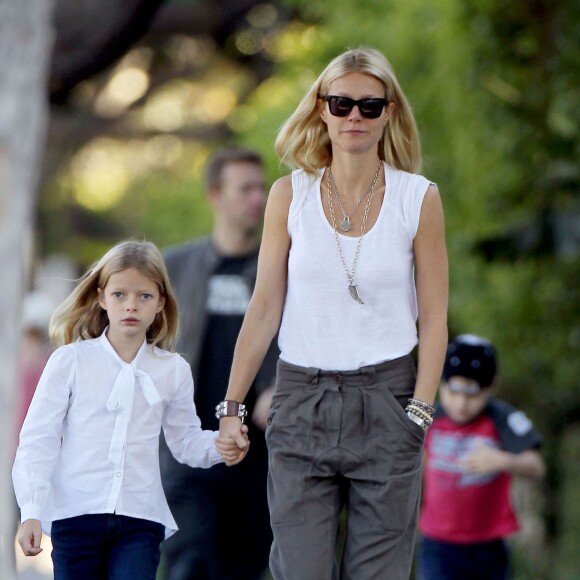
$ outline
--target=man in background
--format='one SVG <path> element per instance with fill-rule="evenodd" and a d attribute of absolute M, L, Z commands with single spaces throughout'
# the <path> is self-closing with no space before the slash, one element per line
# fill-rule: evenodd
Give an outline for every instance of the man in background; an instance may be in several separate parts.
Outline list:
<path fill-rule="evenodd" d="M 169 249 L 164 255 L 171 281 L 179 303 L 181 330 L 177 351 L 189 360 L 194 378 L 195 404 L 204 429 L 220 429 L 214 410 L 226 391 L 235 344 L 255 283 L 261 226 L 266 199 L 265 178 L 262 159 L 257 153 L 244 149 L 228 148 L 220 151 L 209 160 L 205 174 L 206 192 L 214 213 L 214 227 L 210 236 Z M 245 402 L 249 410 L 248 424 L 251 447 L 248 456 L 241 464 L 231 467 L 220 464 L 210 470 L 192 469 L 175 461 L 163 441 L 161 447 L 161 469 L 164 486 L 170 506 L 180 530 L 163 545 L 166 580 L 257 580 L 263 577 L 272 540 L 266 494 L 267 456 L 264 435 L 278 352 L 274 341 L 261 370 Z"/>

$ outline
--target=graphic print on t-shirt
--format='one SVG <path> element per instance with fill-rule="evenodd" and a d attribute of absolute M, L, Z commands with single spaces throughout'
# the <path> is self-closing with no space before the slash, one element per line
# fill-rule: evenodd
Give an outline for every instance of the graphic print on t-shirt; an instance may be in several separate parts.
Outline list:
<path fill-rule="evenodd" d="M 222 315 L 226 316 L 239 315 L 244 316 L 250 300 L 250 290 L 247 284 L 241 276 L 224 274 L 215 274 L 210 278 L 208 286 L 207 311 L 209 315 Z"/>
<path fill-rule="evenodd" d="M 443 477 L 440 481 L 445 481 L 449 487 L 456 487 L 463 488 L 468 486 L 483 485 L 492 481 L 498 477 L 500 473 L 482 474 L 473 474 L 466 471 L 462 464 L 466 456 L 476 449 L 482 447 L 490 447 L 499 449 L 500 445 L 498 440 L 488 435 L 475 434 L 463 437 L 447 431 L 437 431 L 432 433 L 430 467 L 434 469 L 454 476 L 452 477 Z"/>

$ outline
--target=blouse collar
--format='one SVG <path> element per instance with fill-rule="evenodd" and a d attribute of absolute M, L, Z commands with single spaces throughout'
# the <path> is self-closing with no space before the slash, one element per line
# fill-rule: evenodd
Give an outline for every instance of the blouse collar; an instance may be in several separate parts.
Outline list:
<path fill-rule="evenodd" d="M 150 406 L 162 401 L 150 376 L 137 366 L 143 354 L 150 346 L 145 339 L 133 361 L 129 363 L 122 360 L 111 345 L 106 335 L 108 326 L 100 337 L 101 344 L 117 361 L 120 365 L 120 369 L 106 404 L 107 410 L 116 413 L 115 424 L 108 457 L 111 462 L 116 465 L 121 461 L 123 456 L 127 431 L 131 416 L 136 381 L 140 386 L 145 399 Z"/>

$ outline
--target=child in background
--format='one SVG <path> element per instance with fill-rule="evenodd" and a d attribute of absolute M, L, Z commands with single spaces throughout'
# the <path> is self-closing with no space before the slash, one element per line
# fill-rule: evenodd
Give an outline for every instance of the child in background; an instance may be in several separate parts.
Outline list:
<path fill-rule="evenodd" d="M 87 272 L 73 292 L 52 315 L 50 337 L 58 348 L 50 358 L 40 380 L 22 429 L 13 470 L 13 480 L 22 520 L 18 541 L 25 555 L 38 555 L 43 531 L 52 535 L 55 580 L 128 579 L 155 580 L 159 560 L 159 543 L 177 530 L 163 493 L 159 471 L 158 442 L 161 427 L 174 457 L 193 467 L 209 467 L 224 460 L 231 464 L 245 454 L 231 440 L 217 438 L 217 432 L 202 430 L 193 404 L 193 384 L 189 364 L 172 351 L 178 330 L 177 306 L 159 250 L 152 243 L 123 242 L 113 248 Z"/>
<path fill-rule="evenodd" d="M 505 580 L 509 578 L 509 555 L 504 539 L 520 529 L 510 499 L 512 475 L 540 479 L 546 469 L 538 451 L 542 440 L 525 414 L 493 396 L 496 371 L 496 355 L 490 341 L 474 335 L 460 335 L 448 345 L 443 374 L 444 381 L 440 388 L 440 403 L 425 441 L 424 486 L 419 525 L 422 536 L 419 548 L 419 579 L 425 580 Z"/>

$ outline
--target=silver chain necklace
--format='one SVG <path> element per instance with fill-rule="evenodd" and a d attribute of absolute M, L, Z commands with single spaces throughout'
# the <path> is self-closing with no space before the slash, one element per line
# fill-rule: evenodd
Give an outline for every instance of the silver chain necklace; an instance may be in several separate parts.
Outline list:
<path fill-rule="evenodd" d="M 349 271 L 342 249 L 338 232 L 331 192 L 330 164 L 328 167 L 328 186 L 327 190 L 329 209 L 340 259 L 344 268 L 348 284 L 348 290 L 352 298 L 360 304 L 364 304 L 358 293 L 357 285 L 354 284 L 354 278 L 361 245 L 366 229 L 367 220 L 379 173 L 383 161 L 379 161 L 379 168 L 371 186 L 365 208 L 361 225 L 361 234 L 358 239 L 352 267 L 353 268 Z"/>
<path fill-rule="evenodd" d="M 380 161 L 371 185 L 367 189 L 360 197 L 350 212 L 346 212 L 342 203 L 332 172 L 331 165 L 328 166 L 328 177 L 329 183 L 335 195 L 341 211 L 343 215 L 343 219 L 339 226 L 341 231 L 346 232 L 350 231 L 352 227 L 350 219 L 362 202 L 370 193 L 374 188 L 379 177 L 382 164 Z"/>

